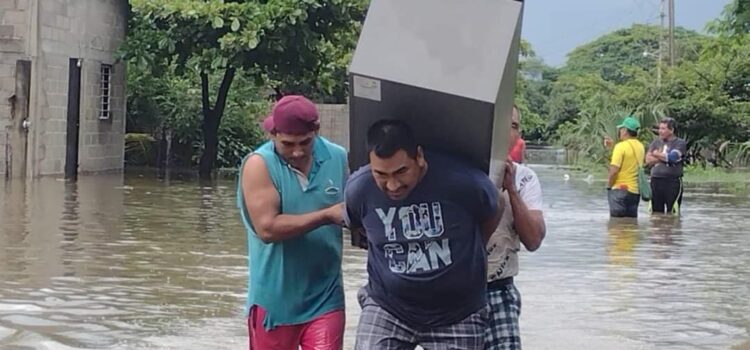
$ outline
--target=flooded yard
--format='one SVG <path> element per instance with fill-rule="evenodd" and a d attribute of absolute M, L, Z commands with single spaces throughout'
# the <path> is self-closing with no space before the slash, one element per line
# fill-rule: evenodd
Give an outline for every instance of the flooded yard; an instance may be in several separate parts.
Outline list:
<path fill-rule="evenodd" d="M 246 282 L 246 237 L 235 206 L 235 181 L 226 179 L 204 186 L 191 179 L 160 180 L 148 173 L 131 172 L 125 175 L 82 176 L 77 183 L 66 183 L 53 178 L 7 183 L 0 189 L 0 349 L 242 349 L 247 347 L 243 316 Z M 525 349 L 717 349 L 746 348 L 750 333 L 750 200 L 746 195 L 723 191 L 718 187 L 690 188 L 686 195 L 682 218 L 649 217 L 643 204 L 638 221 L 609 220 L 603 184 L 574 179 L 565 182 L 561 171 L 548 167 L 535 167 L 543 183 L 548 235 L 540 251 L 523 254 L 517 285 L 523 296 L 521 325 Z M 347 293 L 347 348 L 351 347 L 359 310 L 354 296 L 366 277 L 365 252 L 349 248 L 345 238 L 344 281 Z"/>

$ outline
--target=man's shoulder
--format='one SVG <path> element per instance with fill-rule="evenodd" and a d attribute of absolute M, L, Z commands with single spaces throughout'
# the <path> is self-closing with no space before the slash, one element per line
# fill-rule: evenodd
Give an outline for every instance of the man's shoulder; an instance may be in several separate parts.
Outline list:
<path fill-rule="evenodd" d="M 270 141 L 266 141 L 266 142 L 259 146 L 255 149 L 246 155 L 242 162 L 241 161 L 240 170 L 251 168 L 267 168 L 271 157 L 274 155 L 274 151 L 272 143 Z"/>
<path fill-rule="evenodd" d="M 645 149 L 644 145 L 643 144 L 640 140 L 632 138 L 626 140 L 624 140 L 616 144 L 613 151 L 622 152 L 626 150 L 631 150 L 631 148 L 641 149 Z"/>
<path fill-rule="evenodd" d="M 350 175 L 350 181 L 363 181 L 367 179 L 372 179 L 371 165 L 367 164 L 362 166 L 355 171 Z"/>
<path fill-rule="evenodd" d="M 274 151 L 273 143 L 270 141 L 266 141 L 259 146 L 254 149 L 253 151 L 248 154 L 248 158 L 256 154 L 263 156 L 270 154 L 272 154 Z"/>
<path fill-rule="evenodd" d="M 374 181 L 371 171 L 370 164 L 361 167 L 352 173 L 349 177 L 347 181 L 347 194 L 351 194 L 358 193 L 364 189 L 366 185 Z"/>
<path fill-rule="evenodd" d="M 318 137 L 328 150 L 331 155 L 335 157 L 343 157 L 345 160 L 347 155 L 347 150 L 342 146 L 333 142 L 322 136 Z"/>
<path fill-rule="evenodd" d="M 520 163 L 515 163 L 516 167 L 516 177 L 517 179 L 521 179 L 525 178 L 534 179 L 538 178 L 538 176 L 536 172 L 528 166 Z"/>
<path fill-rule="evenodd" d="M 615 144 L 612 151 L 614 155 L 615 154 L 617 153 L 621 153 L 627 148 L 629 148 L 626 141 L 620 141 Z"/>
<path fill-rule="evenodd" d="M 453 181 L 457 179 L 473 179 L 477 177 L 487 177 L 487 174 L 464 159 L 452 154 L 442 152 L 428 151 L 426 154 L 426 158 L 431 169 L 439 169 L 442 178 L 448 180 Z"/>
<path fill-rule="evenodd" d="M 516 181 L 519 191 L 525 187 L 529 183 L 536 181 L 538 182 L 538 176 L 536 172 L 528 166 L 521 164 L 516 164 Z"/>
<path fill-rule="evenodd" d="M 438 150 L 427 149 L 425 152 L 425 157 L 428 162 L 432 162 L 441 163 L 440 165 L 447 164 L 453 165 L 461 167 L 469 166 L 467 162 L 461 158 L 456 155 Z"/>

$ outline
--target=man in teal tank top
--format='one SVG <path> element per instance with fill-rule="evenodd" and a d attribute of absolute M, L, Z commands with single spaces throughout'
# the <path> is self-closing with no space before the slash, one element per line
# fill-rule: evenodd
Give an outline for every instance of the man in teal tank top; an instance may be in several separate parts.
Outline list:
<path fill-rule="evenodd" d="M 248 156 L 241 167 L 241 177 L 238 189 L 238 205 L 247 230 L 249 255 L 248 324 L 250 349 L 262 350 L 331 349 L 340 350 L 343 345 L 344 319 L 344 296 L 341 267 L 342 251 L 343 193 L 347 171 L 347 155 L 343 148 L 317 135 L 319 125 L 317 109 L 311 101 L 301 96 L 285 96 L 276 103 L 268 120 L 263 123 L 272 138 Z"/>

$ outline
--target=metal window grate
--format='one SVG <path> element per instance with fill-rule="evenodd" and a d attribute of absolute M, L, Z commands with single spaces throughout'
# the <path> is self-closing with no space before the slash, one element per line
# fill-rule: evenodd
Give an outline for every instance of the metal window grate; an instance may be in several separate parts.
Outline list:
<path fill-rule="evenodd" d="M 110 119 L 112 113 L 111 108 L 111 90 L 112 86 L 111 82 L 112 74 L 112 65 L 106 64 L 102 64 L 100 70 L 101 79 L 100 80 L 100 98 L 99 119 Z"/>

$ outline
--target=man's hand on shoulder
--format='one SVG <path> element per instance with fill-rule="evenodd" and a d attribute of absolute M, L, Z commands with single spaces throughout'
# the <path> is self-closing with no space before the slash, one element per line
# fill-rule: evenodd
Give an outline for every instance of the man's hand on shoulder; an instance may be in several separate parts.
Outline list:
<path fill-rule="evenodd" d="M 336 204 L 325 209 L 325 214 L 329 222 L 336 225 L 343 226 L 344 224 L 344 213 L 345 207 L 343 202 Z"/>

